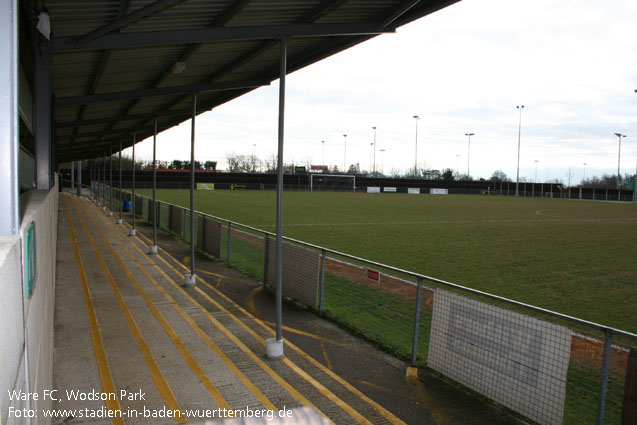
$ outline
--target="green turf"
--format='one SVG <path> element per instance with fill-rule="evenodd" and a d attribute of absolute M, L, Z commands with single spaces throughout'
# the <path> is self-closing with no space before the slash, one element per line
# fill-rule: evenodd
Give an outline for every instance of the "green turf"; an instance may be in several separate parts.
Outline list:
<path fill-rule="evenodd" d="M 627 204 L 551 199 L 480 196 L 448 196 L 381 194 L 285 192 L 284 197 L 284 235 L 344 252 L 449 281 L 637 333 L 637 204 Z M 195 209 L 274 232 L 276 193 L 270 191 L 197 191 Z M 184 206 L 189 205 L 189 193 L 185 190 L 158 190 L 158 199 Z"/>

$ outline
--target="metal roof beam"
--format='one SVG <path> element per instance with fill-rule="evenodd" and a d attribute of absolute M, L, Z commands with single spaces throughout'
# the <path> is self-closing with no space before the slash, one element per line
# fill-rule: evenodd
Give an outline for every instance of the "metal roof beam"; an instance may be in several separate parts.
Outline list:
<path fill-rule="evenodd" d="M 185 110 L 173 111 L 170 110 L 162 112 L 151 112 L 139 114 L 131 114 L 116 116 L 111 116 L 103 118 L 81 120 L 68 122 L 56 122 L 56 129 L 78 127 L 99 124 L 110 123 L 115 121 L 119 122 L 124 121 L 133 121 L 165 116 L 190 116 L 193 112 L 190 110 Z M 198 114 L 207 111 L 209 109 L 198 110 Z"/>
<path fill-rule="evenodd" d="M 86 133 L 80 133 L 61 136 L 56 137 L 57 142 L 62 141 L 78 139 L 87 138 L 99 138 L 103 136 L 110 135 L 125 135 L 128 133 L 132 134 L 133 131 L 143 131 L 148 129 L 148 127 L 139 127 L 131 126 L 130 128 L 105 130 L 96 132 Z"/>
<path fill-rule="evenodd" d="M 270 84 L 266 81 L 244 81 L 242 82 L 211 83 L 203 84 L 147 89 L 118 92 L 104 93 L 92 95 L 77 96 L 62 98 L 56 98 L 55 103 L 56 107 L 60 107 L 112 101 L 116 100 L 137 99 L 150 97 L 212 91 L 233 90 L 237 89 L 254 88 Z"/>
<path fill-rule="evenodd" d="M 115 33 L 105 35 L 100 38 L 78 46 L 76 36 L 56 37 L 53 41 L 53 48 L 54 52 L 113 49 L 122 48 L 135 48 L 183 44 L 212 43 L 210 42 L 267 39 L 276 39 L 294 37 L 312 37 L 366 35 L 373 35 L 396 32 L 393 28 L 385 28 L 376 24 L 360 23 L 342 23 L 337 24 L 302 24 L 235 27 L 214 27 L 198 29 Z"/>
<path fill-rule="evenodd" d="M 76 47 L 80 47 L 93 40 L 145 18 L 160 12 L 165 9 L 173 6 L 184 1 L 185 0 L 158 0 L 133 12 L 92 31 L 76 39 L 74 43 Z"/>

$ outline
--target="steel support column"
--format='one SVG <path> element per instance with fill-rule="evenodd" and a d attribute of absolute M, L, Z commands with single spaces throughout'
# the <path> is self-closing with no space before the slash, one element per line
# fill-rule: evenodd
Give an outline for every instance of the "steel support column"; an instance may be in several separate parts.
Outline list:
<path fill-rule="evenodd" d="M 129 236 L 136 236 L 136 213 L 135 182 L 136 184 L 135 177 L 136 172 L 135 167 L 135 150 L 136 138 L 136 134 L 134 131 L 133 135 L 132 154 L 132 189 L 131 187 L 132 193 L 131 201 L 132 223 L 132 227 L 129 231 Z"/>
<path fill-rule="evenodd" d="M 279 90 L 278 144 L 277 173 L 277 207 L 276 230 L 276 263 L 275 268 L 276 292 L 276 340 L 266 340 L 266 353 L 268 357 L 275 358 L 283 356 L 282 323 L 282 229 L 283 203 L 283 168 L 284 134 L 285 98 L 285 89 L 287 61 L 287 38 L 282 38 L 280 44 L 280 67 Z"/>
<path fill-rule="evenodd" d="M 109 162 L 109 182 L 110 180 L 109 189 L 109 216 L 113 216 L 113 208 L 112 204 L 113 192 L 113 174 L 112 170 L 113 162 L 113 155 L 112 148 L 111 146 L 109 153 L 110 151 Z"/>
<path fill-rule="evenodd" d="M 118 184 L 119 190 L 118 194 L 119 212 L 119 217 L 117 221 L 118 224 L 123 224 L 123 213 L 122 190 L 122 143 L 120 139 L 118 160 L 119 178 L 119 186 Z"/>
<path fill-rule="evenodd" d="M 72 161 L 71 164 L 70 168 L 71 174 L 71 190 L 75 189 L 75 161 Z"/>
<path fill-rule="evenodd" d="M 51 82 L 51 51 L 49 41 L 40 35 L 38 31 L 34 31 L 35 35 L 41 39 L 34 54 L 35 60 L 35 123 L 36 127 L 35 132 L 35 143 L 36 183 L 37 189 L 44 190 L 48 190 L 52 185 L 52 123 L 51 119 L 52 115 Z"/>
<path fill-rule="evenodd" d="M 80 161 L 77 161 L 77 193 L 76 191 L 77 196 L 81 196 L 82 192 L 82 160 L 78 160 Z"/>
<path fill-rule="evenodd" d="M 191 154 L 190 158 L 191 163 L 190 194 L 190 266 L 190 273 L 185 275 L 184 286 L 194 286 L 196 282 L 195 265 L 195 239 L 194 222 L 195 224 L 194 215 L 194 197 L 195 175 L 195 130 L 196 114 L 197 94 L 193 92 L 192 105 L 191 132 Z"/>
<path fill-rule="evenodd" d="M 0 216 L 0 236 L 16 235 L 19 231 L 19 200 L 18 159 L 19 146 L 18 131 L 18 39 L 17 31 L 18 25 L 17 15 L 18 11 L 17 0 L 0 0 L 0 54 L 4 59 L 0 65 L 0 90 L 2 94 L 0 98 L 0 112 L 3 118 L 0 122 L 0 191 L 3 195 L 0 205 L 3 212 Z"/>
<path fill-rule="evenodd" d="M 103 202 L 102 203 L 102 207 L 103 211 L 106 211 L 106 182 L 107 184 L 106 175 L 106 152 L 103 153 L 102 162 L 102 198 Z"/>
<path fill-rule="evenodd" d="M 157 239 L 157 217 L 156 194 L 156 149 L 157 127 L 157 117 L 154 120 L 153 147 L 152 174 L 152 211 L 153 233 L 153 244 L 150 248 L 149 253 L 152 254 L 158 254 Z"/>

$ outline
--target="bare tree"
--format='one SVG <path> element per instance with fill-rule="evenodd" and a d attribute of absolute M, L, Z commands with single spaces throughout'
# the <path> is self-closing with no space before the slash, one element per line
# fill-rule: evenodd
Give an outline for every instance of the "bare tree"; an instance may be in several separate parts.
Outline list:
<path fill-rule="evenodd" d="M 232 172 L 238 172 L 240 169 L 240 160 L 239 156 L 234 152 L 230 152 L 232 153 L 226 153 L 227 171 Z"/>
<path fill-rule="evenodd" d="M 491 181 L 500 182 L 509 182 L 512 180 L 501 170 L 495 170 L 489 180 Z"/>
<path fill-rule="evenodd" d="M 271 153 L 265 162 L 265 171 L 268 173 L 275 173 L 277 170 L 277 155 L 273 153 Z"/>
<path fill-rule="evenodd" d="M 261 170 L 261 166 L 262 162 L 255 154 L 252 154 L 247 157 L 248 167 L 248 171 L 252 173 L 256 173 L 256 172 Z"/>

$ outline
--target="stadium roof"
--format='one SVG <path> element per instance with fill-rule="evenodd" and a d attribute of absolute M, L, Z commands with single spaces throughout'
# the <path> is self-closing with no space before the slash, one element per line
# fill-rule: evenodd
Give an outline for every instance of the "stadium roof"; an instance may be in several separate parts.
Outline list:
<path fill-rule="evenodd" d="M 197 113 L 202 113 L 277 79 L 279 74 L 279 40 L 284 37 L 288 39 L 287 71 L 292 72 L 383 33 L 392 32 L 398 27 L 438 10 L 458 0 L 121 0 L 29 0 L 23 3 L 23 17 L 35 23 L 43 10 L 49 14 L 51 33 L 50 38 L 56 157 L 59 163 L 101 156 L 111 148 L 117 152 L 121 141 L 124 147 L 131 146 L 134 130 L 138 141 L 151 136 L 154 130 L 153 119 L 158 118 L 159 131 L 178 125 L 192 116 L 192 93 L 198 93 Z"/>

